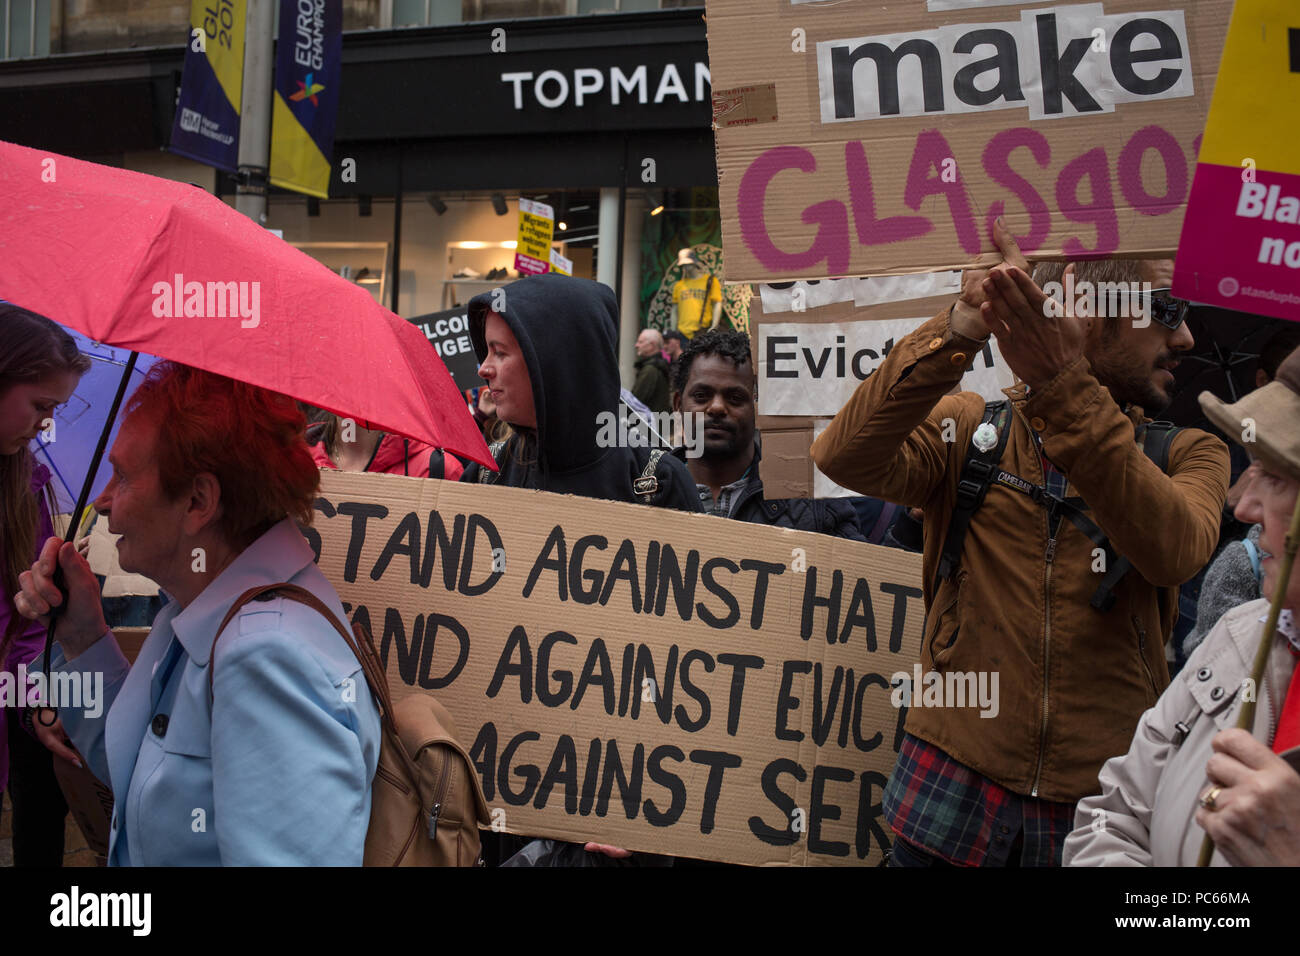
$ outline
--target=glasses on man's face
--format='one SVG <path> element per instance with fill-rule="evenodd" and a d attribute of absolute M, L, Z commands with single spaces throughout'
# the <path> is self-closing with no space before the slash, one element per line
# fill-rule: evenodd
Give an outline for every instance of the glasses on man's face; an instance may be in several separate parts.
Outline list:
<path fill-rule="evenodd" d="M 1192 304 L 1187 300 L 1174 297 L 1171 288 L 1156 288 L 1147 293 L 1142 293 L 1139 299 L 1145 299 L 1151 319 L 1170 330 L 1176 330 L 1184 323 Z"/>

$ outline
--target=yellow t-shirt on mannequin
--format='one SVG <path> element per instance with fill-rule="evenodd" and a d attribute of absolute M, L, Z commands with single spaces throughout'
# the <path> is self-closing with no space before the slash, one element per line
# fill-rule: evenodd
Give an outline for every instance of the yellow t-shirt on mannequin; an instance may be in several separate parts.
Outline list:
<path fill-rule="evenodd" d="M 693 279 L 685 278 L 678 280 L 672 288 L 672 300 L 677 309 L 678 329 L 684 335 L 691 339 L 701 328 L 707 328 L 712 322 L 712 305 L 723 300 L 719 281 L 714 275 L 706 274 Z"/>

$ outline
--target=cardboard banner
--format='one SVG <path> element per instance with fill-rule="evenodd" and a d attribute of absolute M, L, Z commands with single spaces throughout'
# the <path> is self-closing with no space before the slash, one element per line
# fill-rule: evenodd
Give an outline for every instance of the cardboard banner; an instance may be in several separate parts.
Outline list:
<path fill-rule="evenodd" d="M 1169 255 L 1176 247 L 1197 150 L 1227 26 L 1231 0 L 1114 0 L 1056 5 L 860 0 L 811 5 L 782 0 L 706 0 L 725 257 L 729 281 L 755 281 L 929 271 L 987 264 L 997 257 L 991 242 L 991 221 L 1002 215 L 1026 253 L 1044 257 Z"/>
<path fill-rule="evenodd" d="M 763 311 L 769 315 L 780 312 L 799 312 L 841 302 L 851 302 L 862 307 L 920 298 L 948 295 L 958 297 L 961 289 L 961 272 L 943 272 L 879 277 L 797 281 L 781 283 L 764 283 L 758 287 Z"/>
<path fill-rule="evenodd" d="M 896 343 L 932 317 L 927 315 L 903 319 L 840 321 L 809 317 L 807 321 L 765 321 L 756 326 L 756 370 L 759 380 L 759 414 L 766 416 L 834 416 L 846 404 L 860 384 L 873 373 Z M 977 392 L 989 402 L 1003 398 L 1001 390 L 1014 384 L 1015 376 L 1002 358 L 995 339 L 990 337 L 961 382 L 962 390 Z"/>
<path fill-rule="evenodd" d="M 407 320 L 422 331 L 444 362 L 458 389 L 465 391 L 485 384 L 478 374 L 479 363 L 473 349 L 469 333 L 467 306 L 410 318 Z"/>
<path fill-rule="evenodd" d="M 886 279 L 843 279 L 826 282 L 795 282 L 787 288 L 763 284 L 751 304 L 751 345 L 758 390 L 758 425 L 763 437 L 763 480 L 767 498 L 850 497 L 860 493 L 835 484 L 815 467 L 808 453 L 813 441 L 900 339 L 952 304 L 960 289 L 960 273 L 896 277 L 907 282 L 895 287 Z M 993 337 L 978 354 L 971 356 L 972 366 L 961 381 L 961 389 L 977 392 L 988 401 L 1004 398 L 1000 390 L 1013 384 L 1015 377 L 1003 358 Z"/>
<path fill-rule="evenodd" d="M 1195 176 L 1176 263 L 1174 291 L 1178 296 L 1230 309 L 1300 321 L 1300 134 L 1295 115 L 1300 98 L 1300 18 L 1294 0 L 1237 0 Z"/>
<path fill-rule="evenodd" d="M 246 0 L 192 0 L 182 80 L 168 148 L 174 153 L 232 173 L 237 170 L 245 42 Z"/>
<path fill-rule="evenodd" d="M 551 260 L 554 219 L 553 208 L 546 204 L 522 198 L 519 201 L 519 227 L 515 259 L 515 269 L 521 276 L 543 274 L 551 270 Z M 571 274 L 571 263 L 568 270 Z"/>
<path fill-rule="evenodd" d="M 327 199 L 341 82 L 343 0 L 314 0 L 313 4 L 292 0 L 281 0 L 273 104 L 269 178 L 272 185 Z"/>
<path fill-rule="evenodd" d="M 429 691 L 447 706 L 480 774 L 496 829 L 751 865 L 875 865 L 891 838 L 879 804 L 901 740 L 905 709 L 890 680 L 899 672 L 913 673 L 923 626 L 920 556 L 824 536 L 704 516 L 511 488 L 327 471 L 308 538 L 353 619 L 367 622 L 386 665 L 394 697 Z"/>

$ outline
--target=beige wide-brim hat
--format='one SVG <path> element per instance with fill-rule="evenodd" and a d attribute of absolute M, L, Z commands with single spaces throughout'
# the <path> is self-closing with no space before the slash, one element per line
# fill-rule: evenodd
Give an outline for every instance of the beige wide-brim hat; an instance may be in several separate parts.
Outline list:
<path fill-rule="evenodd" d="M 1274 470 L 1300 480 L 1300 349 L 1296 349 L 1282 363 L 1274 380 L 1250 393 L 1235 403 L 1226 403 L 1208 391 L 1199 394 L 1199 402 L 1207 417 L 1233 440 Z"/>

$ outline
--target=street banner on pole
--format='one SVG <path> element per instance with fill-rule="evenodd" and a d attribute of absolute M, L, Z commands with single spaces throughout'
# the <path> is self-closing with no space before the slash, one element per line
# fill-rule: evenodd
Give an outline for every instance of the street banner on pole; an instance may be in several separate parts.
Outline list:
<path fill-rule="evenodd" d="M 483 785 L 495 828 L 515 833 L 753 865 L 876 865 L 891 838 L 879 802 L 895 763 L 907 707 L 954 703 L 931 689 L 953 675 L 919 677 L 917 664 L 923 615 L 920 556 L 828 536 L 643 506 L 489 485 L 326 471 L 307 537 L 352 620 L 368 622 L 395 697 L 429 692 L 449 709 Z M 997 717 L 996 677 L 967 685 L 960 703 Z"/>
<path fill-rule="evenodd" d="M 281 0 L 274 88 L 269 179 L 273 185 L 321 198 L 327 198 L 341 80 L 342 26 L 342 0 Z"/>
<path fill-rule="evenodd" d="M 1300 99 L 1300 20 L 1294 0 L 1238 0 L 1234 10 L 1176 259 L 1174 291 L 1179 296 L 1225 308 L 1300 321 L 1300 129 L 1296 120 Z"/>
<path fill-rule="evenodd" d="M 1176 248 L 1197 149 L 1228 24 L 1231 0 L 1108 0 L 1086 3 L 979 3 L 962 0 L 843 0 L 832 3 L 795 3 L 788 0 L 707 0 L 708 36 L 724 247 L 729 282 L 894 274 L 969 267 L 994 262 L 991 221 L 1002 216 L 1026 253 L 1040 257 L 1167 256 Z"/>
<path fill-rule="evenodd" d="M 236 172 L 245 44 L 246 0 L 193 0 L 181 86 L 169 144 L 172 152 L 228 172 Z"/>

